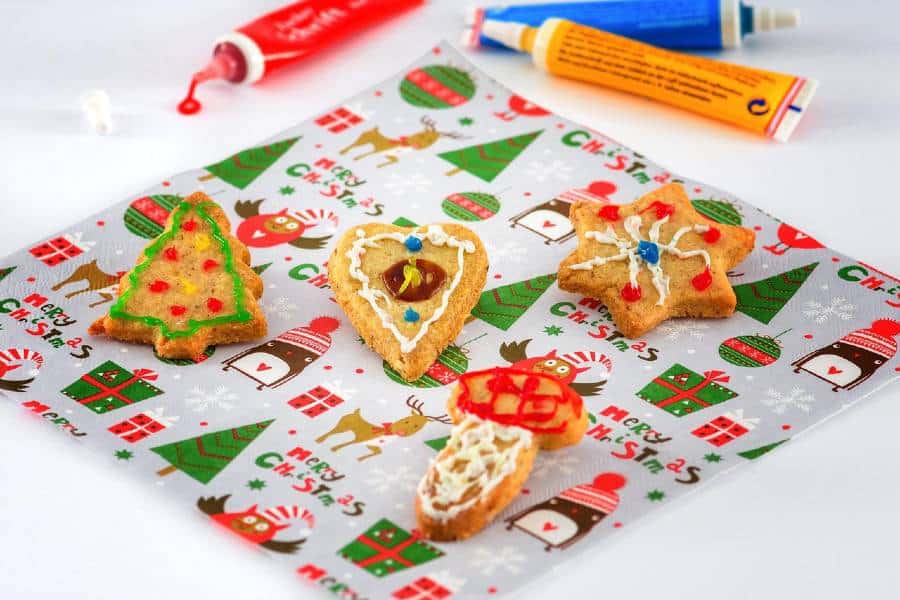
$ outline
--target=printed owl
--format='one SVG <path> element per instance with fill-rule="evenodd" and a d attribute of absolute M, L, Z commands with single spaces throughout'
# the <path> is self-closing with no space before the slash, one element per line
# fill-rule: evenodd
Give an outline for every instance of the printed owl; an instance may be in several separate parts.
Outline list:
<path fill-rule="evenodd" d="M 511 363 L 511 367 L 527 371 L 534 371 L 554 376 L 582 396 L 590 396 L 598 394 L 607 381 L 605 376 L 601 381 L 591 382 L 575 382 L 576 377 L 581 373 L 591 370 L 591 362 L 600 364 L 607 376 L 611 368 L 611 361 L 605 355 L 592 352 L 575 352 L 557 356 L 556 348 L 543 356 L 527 357 L 527 346 L 533 340 L 527 339 L 522 341 L 503 343 L 500 348 L 499 352 L 502 357 Z"/>
<path fill-rule="evenodd" d="M 220 497 L 201 497 L 197 502 L 198 508 L 227 530 L 252 543 L 271 551 L 290 554 L 296 552 L 306 539 L 287 541 L 273 539 L 279 532 L 292 526 L 289 520 L 296 519 L 304 522 L 310 529 L 314 523 L 311 513 L 296 506 L 280 506 L 259 511 L 256 504 L 243 511 L 235 512 L 225 512 L 225 505 L 231 494 Z"/>
<path fill-rule="evenodd" d="M 324 247 L 337 228 L 338 218 L 333 212 L 322 209 L 303 209 L 289 214 L 287 207 L 276 213 L 260 213 L 260 206 L 264 199 L 258 199 L 253 201 L 238 200 L 235 205 L 235 212 L 245 220 L 237 226 L 236 235 L 239 240 L 249 247 L 264 248 L 285 244 L 304 249 L 318 249 Z M 328 230 L 330 234 L 318 237 L 303 237 L 308 230 Z"/>

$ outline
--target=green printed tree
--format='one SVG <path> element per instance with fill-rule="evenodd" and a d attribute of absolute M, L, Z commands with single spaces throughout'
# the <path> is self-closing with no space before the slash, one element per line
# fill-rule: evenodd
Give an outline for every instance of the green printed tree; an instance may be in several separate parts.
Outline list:
<path fill-rule="evenodd" d="M 791 438 L 788 438 L 756 448 L 738 453 L 738 455 L 749 460 L 753 460 L 773 450 L 779 446 L 787 442 Z"/>
<path fill-rule="evenodd" d="M 759 281 L 733 286 L 737 299 L 737 310 L 764 324 L 768 324 L 796 293 L 819 264 L 812 263 Z"/>
<path fill-rule="evenodd" d="M 151 449 L 171 464 L 158 471 L 158 475 L 165 476 L 179 469 L 194 479 L 204 484 L 208 483 L 234 459 L 272 423 L 275 419 L 219 431 L 153 448 Z"/>
<path fill-rule="evenodd" d="M 556 280 L 558 274 L 552 273 L 513 283 L 484 291 L 481 295 L 478 302 L 471 312 L 472 316 L 488 323 L 502 330 L 506 331 L 531 307 Z"/>
<path fill-rule="evenodd" d="M 18 266 L 12 266 L 10 267 L 0 268 L 0 281 L 1 281 L 11 274 L 17 267 Z"/>
<path fill-rule="evenodd" d="M 447 175 L 455 175 L 461 171 L 465 171 L 487 182 L 491 182 L 521 153 L 538 137 L 542 134 L 543 129 L 530 133 L 442 153 L 437 156 L 457 167 L 447 172 Z"/>
<path fill-rule="evenodd" d="M 204 168 L 211 174 L 200 178 L 204 181 L 217 177 L 240 189 L 245 188 L 289 150 L 300 137 L 295 137 L 267 145 L 243 150 L 219 162 Z"/>

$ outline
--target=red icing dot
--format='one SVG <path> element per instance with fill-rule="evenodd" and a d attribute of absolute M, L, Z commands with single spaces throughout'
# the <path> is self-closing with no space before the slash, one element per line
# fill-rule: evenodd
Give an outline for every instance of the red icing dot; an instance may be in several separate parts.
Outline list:
<path fill-rule="evenodd" d="M 793 427 L 789 424 L 783 424 L 781 428 L 786 431 L 791 429 Z"/>
<path fill-rule="evenodd" d="M 171 305 L 169 311 L 174 316 L 179 316 L 184 314 L 187 310 L 185 306 L 179 305 Z"/>
<path fill-rule="evenodd" d="M 156 293 L 161 293 L 166 291 L 171 287 L 168 283 L 162 280 L 154 280 L 149 286 L 150 291 Z"/>
<path fill-rule="evenodd" d="M 382 96 L 382 92 L 380 90 L 376 90 L 374 93 L 375 96 L 378 97 Z"/>
<path fill-rule="evenodd" d="M 526 197 L 529 197 L 533 194 L 530 192 L 525 192 L 523 195 Z"/>
<path fill-rule="evenodd" d="M 192 231 L 196 228 L 197 224 L 195 220 L 194 219 L 190 219 L 182 223 L 181 228 L 186 231 Z"/>
<path fill-rule="evenodd" d="M 556 126 L 557 128 L 562 129 L 566 126 L 565 125 L 564 123 L 558 123 Z"/>
<path fill-rule="evenodd" d="M 898 367 L 895 367 L 895 371 L 898 372 L 900 372 L 900 366 L 896 366 Z"/>
<path fill-rule="evenodd" d="M 290 256 L 286 256 L 285 255 L 284 260 L 288 262 L 292 261 L 292 257 Z"/>
<path fill-rule="evenodd" d="M 486 97 L 487 100 L 493 100 L 494 98 L 495 97 L 491 94 L 487 94 Z"/>
<path fill-rule="evenodd" d="M 218 262 L 212 259 L 206 259 L 203 264 L 202 267 L 204 271 L 209 271 L 214 269 L 219 266 Z"/>
<path fill-rule="evenodd" d="M 359 374 L 363 374 L 364 373 L 364 369 L 360 368 L 357 368 L 355 371 L 355 373 Z"/>
<path fill-rule="evenodd" d="M 102 227 L 105 225 L 105 221 L 103 220 L 98 220 L 96 223 L 97 226 Z"/>
<path fill-rule="evenodd" d="M 721 231 L 714 227 L 710 227 L 703 235 L 704 241 L 710 244 L 717 242 L 721 237 Z"/>
<path fill-rule="evenodd" d="M 676 208 L 672 205 L 658 201 L 654 201 L 651 205 L 646 208 L 642 213 L 650 210 L 654 210 L 657 219 L 661 219 L 674 214 Z"/>
<path fill-rule="evenodd" d="M 529 495 L 530 493 L 530 489 L 528 488 L 522 488 L 521 493 L 525 495 Z"/>
<path fill-rule="evenodd" d="M 441 53 L 441 49 L 440 47 L 436 47 L 432 49 L 432 53 L 435 55 L 440 55 Z"/>
<path fill-rule="evenodd" d="M 178 255 L 177 250 L 173 247 L 167 247 L 164 251 L 165 258 L 171 261 L 178 261 Z"/>
<path fill-rule="evenodd" d="M 702 291 L 708 288 L 712 283 L 712 277 L 709 268 L 707 268 L 702 272 L 693 278 L 692 279 L 692 284 L 695 289 L 699 291 Z"/>
<path fill-rule="evenodd" d="M 206 305 L 209 311 L 213 313 L 217 313 L 221 311 L 223 307 L 223 303 L 219 298 L 212 297 L 207 300 Z"/>
<path fill-rule="evenodd" d="M 803 337 L 806 339 L 813 339 L 813 335 L 811 334 L 805 334 Z"/>
<path fill-rule="evenodd" d="M 642 293 L 639 285 L 635 285 L 633 286 L 630 282 L 623 287 L 621 291 L 621 295 L 623 299 L 629 302 L 634 302 L 640 300 Z"/>
<path fill-rule="evenodd" d="M 699 193 L 703 190 L 701 188 L 697 187 L 695 187 L 694 190 L 695 193 Z"/>
<path fill-rule="evenodd" d="M 602 207 L 598 212 L 599 217 L 605 220 L 612 221 L 616 221 L 620 219 L 619 210 L 619 206 L 610 204 Z"/>
<path fill-rule="evenodd" d="M 489 594 L 494 594 L 498 591 L 496 587 L 492 586 L 486 589 Z"/>

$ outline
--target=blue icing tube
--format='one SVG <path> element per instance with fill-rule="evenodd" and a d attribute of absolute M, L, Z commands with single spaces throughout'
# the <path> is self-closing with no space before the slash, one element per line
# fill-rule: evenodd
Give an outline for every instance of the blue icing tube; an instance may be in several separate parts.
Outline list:
<path fill-rule="evenodd" d="M 745 5 L 739 0 L 595 0 L 591 1 L 483 7 L 470 7 L 466 13 L 466 29 L 463 34 L 463 43 L 472 47 L 485 46 L 499 49 L 504 46 L 482 35 L 482 25 L 485 19 L 518 23 L 538 27 L 547 19 L 552 17 L 567 19 L 587 26 L 666 48 L 727 48 L 740 46 L 744 35 L 752 33 L 795 27 L 799 19 L 798 11 L 766 8 Z"/>

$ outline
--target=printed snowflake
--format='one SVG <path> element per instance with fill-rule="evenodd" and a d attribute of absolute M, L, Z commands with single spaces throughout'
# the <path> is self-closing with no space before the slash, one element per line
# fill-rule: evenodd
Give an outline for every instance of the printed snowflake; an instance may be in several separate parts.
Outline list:
<path fill-rule="evenodd" d="M 538 454 L 537 458 L 534 463 L 531 475 L 538 479 L 548 475 L 553 475 L 560 474 L 567 475 L 574 472 L 574 467 L 579 463 L 579 459 L 573 455 L 568 455 L 561 452 L 543 452 Z"/>
<path fill-rule="evenodd" d="M 573 167 L 560 160 L 556 159 L 548 164 L 540 161 L 533 161 L 524 169 L 525 174 L 537 182 L 540 183 L 550 180 L 568 181 L 574 169 Z"/>
<path fill-rule="evenodd" d="M 833 316 L 843 320 L 849 320 L 853 317 L 856 306 L 848 303 L 844 297 L 835 297 L 826 305 L 816 301 L 809 301 L 805 303 L 803 313 L 806 317 L 820 324 L 827 322 Z"/>
<path fill-rule="evenodd" d="M 408 175 L 401 175 L 397 173 L 391 173 L 389 177 L 390 181 L 384 184 L 385 188 L 395 195 L 402 196 L 408 193 L 415 193 L 420 194 L 428 192 L 432 185 L 432 181 L 420 173 L 416 173 Z"/>
<path fill-rule="evenodd" d="M 652 490 L 646 494 L 646 498 L 651 501 L 662 501 L 665 497 L 665 493 L 660 490 Z"/>
<path fill-rule="evenodd" d="M 524 262 L 528 251 L 526 247 L 514 241 L 506 241 L 500 246 L 494 244 L 486 240 L 485 246 L 493 264 L 498 264 L 504 261 L 517 264 Z"/>
<path fill-rule="evenodd" d="M 225 386 L 218 386 L 210 392 L 204 391 L 202 387 L 198 385 L 189 390 L 189 396 L 185 398 L 186 404 L 197 412 L 204 412 L 209 409 L 213 409 L 220 408 L 226 411 L 231 410 L 238 399 L 238 395 Z"/>
<path fill-rule="evenodd" d="M 248 481 L 246 485 L 249 489 L 254 490 L 260 490 L 266 487 L 266 482 L 260 479 L 253 479 Z"/>
<path fill-rule="evenodd" d="M 784 414 L 789 408 L 794 407 L 799 409 L 804 412 L 809 413 L 815 400 L 814 396 L 804 391 L 802 388 L 794 387 L 787 393 L 780 392 L 773 388 L 769 388 L 766 392 L 766 397 L 762 399 L 762 403 L 771 408 L 774 413 L 779 414 Z"/>
<path fill-rule="evenodd" d="M 719 455 L 715 453 L 711 453 L 704 455 L 703 459 L 710 463 L 716 463 L 721 461 L 722 459 L 721 455 Z"/>
<path fill-rule="evenodd" d="M 413 491 L 421 478 L 421 474 L 412 471 L 410 467 L 405 465 L 400 465 L 390 470 L 386 470 L 379 468 L 375 468 L 369 469 L 369 476 L 365 481 L 375 493 L 382 494 L 399 489 L 405 491 Z"/>
<path fill-rule="evenodd" d="M 119 450 L 114 453 L 115 457 L 119 460 L 129 460 L 134 457 L 134 453 L 128 450 Z"/>
<path fill-rule="evenodd" d="M 469 562 L 469 566 L 480 572 L 482 575 L 489 576 L 499 569 L 504 569 L 510 573 L 517 574 L 522 571 L 521 564 L 526 562 L 526 557 L 513 546 L 493 547 L 488 547 L 480 546 L 475 548 L 472 557 Z"/>
<path fill-rule="evenodd" d="M 279 193 L 283 195 L 290 195 L 294 193 L 295 192 L 295 188 L 291 186 L 284 186 L 280 188 L 279 189 Z"/>
<path fill-rule="evenodd" d="M 703 331 L 709 328 L 707 324 L 688 321 L 679 321 L 668 325 L 663 325 L 659 328 L 665 333 L 666 339 L 673 341 L 679 340 L 683 334 L 697 340 L 702 340 L 704 335 Z"/>
<path fill-rule="evenodd" d="M 291 320 L 294 315 L 294 311 L 299 308 L 297 304 L 293 303 L 288 297 L 281 296 L 275 298 L 268 302 L 261 303 L 263 307 L 266 311 L 283 320 Z"/>
<path fill-rule="evenodd" d="M 544 333 L 550 336 L 557 336 L 563 333 L 564 330 L 560 327 L 555 325 L 548 325 L 543 328 Z"/>

